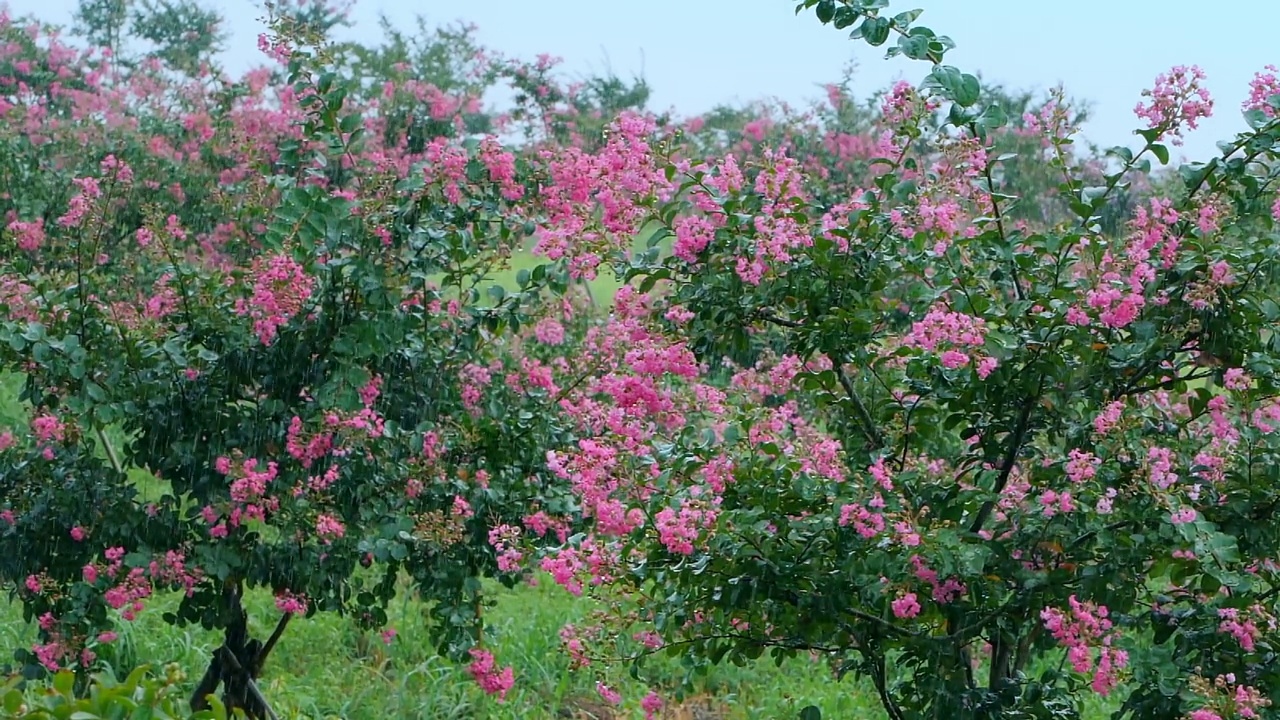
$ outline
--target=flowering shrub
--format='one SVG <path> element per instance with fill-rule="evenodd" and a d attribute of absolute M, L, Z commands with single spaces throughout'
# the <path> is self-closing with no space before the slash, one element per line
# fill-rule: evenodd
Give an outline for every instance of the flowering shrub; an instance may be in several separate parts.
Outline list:
<path fill-rule="evenodd" d="M 5 219 L 0 270 L 0 367 L 22 376 L 27 427 L 0 433 L 0 578 L 14 584 L 41 641 L 22 656 L 32 667 L 89 669 L 156 591 L 185 595 L 171 621 L 223 628 L 225 640 L 196 691 L 196 707 L 221 684 L 229 707 L 268 714 L 253 681 L 291 617 L 333 610 L 378 627 L 403 575 L 430 605 L 438 647 L 500 699 L 519 679 L 480 638 L 483 575 L 513 584 L 534 570 L 601 602 L 591 618 L 560 633 L 575 667 L 612 659 L 678 652 L 689 667 L 806 655 L 869 678 L 890 717 L 1076 717 L 1085 693 L 1107 696 L 1130 717 L 1265 717 L 1278 688 L 1276 482 L 1280 397 L 1274 342 L 1280 124 L 1274 76 L 1258 75 L 1244 115 L 1249 128 L 1214 158 L 1152 183 L 1149 170 L 1214 105 L 1198 68 L 1174 68 L 1138 103 L 1141 149 L 1113 148 L 1104 158 L 1072 151 L 1078 116 L 1059 91 L 1046 104 L 1018 106 L 942 60 L 953 43 L 878 0 L 805 0 L 820 21 L 933 67 L 922 86 L 897 85 L 864 109 L 835 87 L 824 111 L 673 119 L 642 113 L 644 86 L 557 87 L 553 60 L 488 62 L 460 34 L 437 38 L 459 53 L 432 84 L 414 81 L 405 42 L 372 53 L 324 45 L 314 22 L 280 21 L 260 46 L 279 65 L 212 93 L 141 70 L 117 85 L 96 61 L 9 24 L 3 112 Z M 241 597 L 251 587 L 270 588 L 281 616 L 266 641 L 251 637 Z M 593 313 L 579 282 L 614 270 L 625 282 L 606 313 Z M 478 92 L 503 77 L 518 90 L 516 111 L 486 113 Z M 499 284 L 493 277 L 527 248 L 543 263 Z M 601 681 L 598 694 L 611 705 L 633 700 Z M 664 706 L 656 692 L 634 701 L 650 717 Z"/>

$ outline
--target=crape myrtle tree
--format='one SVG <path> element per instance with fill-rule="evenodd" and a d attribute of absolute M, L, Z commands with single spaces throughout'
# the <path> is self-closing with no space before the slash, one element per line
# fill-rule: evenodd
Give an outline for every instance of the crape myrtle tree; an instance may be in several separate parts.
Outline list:
<path fill-rule="evenodd" d="M 680 656 L 693 673 L 720 662 L 820 657 L 837 678 L 851 672 L 870 681 L 890 718 L 1079 718 L 1086 696 L 1101 696 L 1120 717 L 1214 719 L 1276 717 L 1280 682 L 1278 604 L 1280 397 L 1276 347 L 1280 90 L 1273 71 L 1256 75 L 1243 114 L 1247 131 L 1220 145 L 1220 155 L 1176 169 L 1180 190 L 1144 199 L 1108 234 L 1103 209 L 1214 107 L 1198 67 L 1175 67 L 1138 100 L 1139 148 L 1115 147 L 1102 167 L 1086 167 L 1069 149 L 1075 118 L 1062 103 L 1039 114 L 1036 127 L 1071 217 L 1045 216 L 1041 227 L 1020 226 L 1008 217 L 1021 189 L 999 184 L 1003 158 L 990 147 L 1008 112 L 984 99 L 979 79 L 943 62 L 953 43 L 878 0 L 807 0 L 797 8 L 868 43 L 933 66 L 921 86 L 900 85 L 884 97 L 883 117 L 892 130 L 870 162 L 882 170 L 859 189 L 830 197 L 825 181 L 779 147 L 749 157 L 681 155 L 679 140 L 659 132 L 647 148 L 667 163 L 670 200 L 631 196 L 659 226 L 645 252 L 607 231 L 589 201 L 578 209 L 578 236 L 613 238 L 615 266 L 634 282 L 616 300 L 608 331 L 587 341 L 611 369 L 566 404 L 588 437 L 548 455 L 550 469 L 572 487 L 592 528 L 539 561 L 569 592 L 597 596 L 603 610 L 562 633 L 566 649 L 581 665 L 629 656 L 643 674 L 645 657 L 661 651 Z M 579 269 L 601 262 L 600 245 L 570 242 L 565 250 Z M 609 176 L 624 188 L 635 181 L 637 159 Z M 757 358 L 750 364 L 720 362 L 725 355 Z"/>
<path fill-rule="evenodd" d="M 283 67 L 288 85 L 269 91 L 263 71 L 212 95 L 141 72 L 116 85 L 94 60 L 57 43 L 8 45 L 7 70 L 76 78 L 81 88 L 4 83 L 4 217 L 0 287 L 0 368 L 20 376 L 29 427 L 0 430 L 0 576 L 39 627 L 39 642 L 16 655 L 28 676 L 66 668 L 85 674 L 116 651 L 114 627 L 135 617 L 154 593 L 175 589 L 184 595 L 168 622 L 220 629 L 224 636 L 192 698 L 197 709 L 220 687 L 225 704 L 259 718 L 272 714 L 253 681 L 291 617 L 338 611 L 371 628 L 386 623 L 385 607 L 405 576 L 428 606 L 439 652 L 472 663 L 472 673 L 492 691 L 510 687 L 511 677 L 479 643 L 484 575 L 515 583 L 523 528 L 562 543 L 574 513 L 568 487 L 547 475 L 544 449 L 565 444 L 551 368 L 585 374 L 591 363 L 568 364 L 584 322 L 563 264 L 519 272 L 510 291 L 491 280 L 548 212 L 531 184 L 546 173 L 488 138 L 437 137 L 411 153 L 403 132 L 389 139 L 377 108 L 347 100 L 353 79 L 339 74 L 323 40 L 309 24 L 280 17 L 262 45 Z M 249 619 L 242 598 L 255 587 L 274 593 L 278 616 Z M 33 41 L 41 32 L 3 19 L 4 33 Z"/>

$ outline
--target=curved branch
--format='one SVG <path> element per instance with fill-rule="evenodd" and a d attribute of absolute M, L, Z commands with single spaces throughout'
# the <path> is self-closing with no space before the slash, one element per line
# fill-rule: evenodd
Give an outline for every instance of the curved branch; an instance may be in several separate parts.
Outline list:
<path fill-rule="evenodd" d="M 1007 485 L 1021 449 L 1025 443 L 1030 424 L 1031 414 L 1038 403 L 1043 390 L 1045 377 L 1042 372 L 1039 379 L 1036 392 L 1024 404 L 1016 424 L 1012 438 L 1002 462 L 999 476 L 993 491 L 998 496 Z M 970 528 L 970 533 L 977 534 L 994 511 L 995 499 L 985 501 Z"/>
<path fill-rule="evenodd" d="M 844 369 L 844 357 L 828 357 L 832 362 L 839 381 L 849 398 L 854 408 L 861 429 L 873 451 L 884 447 L 885 441 L 883 435 L 877 427 L 874 420 L 865 404 L 860 397 Z"/>

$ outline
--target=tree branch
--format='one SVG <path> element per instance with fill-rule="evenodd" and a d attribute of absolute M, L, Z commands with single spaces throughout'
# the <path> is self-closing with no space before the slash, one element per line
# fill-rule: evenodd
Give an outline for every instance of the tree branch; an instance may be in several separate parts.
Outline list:
<path fill-rule="evenodd" d="M 761 310 L 756 313 L 757 318 L 776 325 L 789 328 L 802 328 L 806 326 L 802 323 L 779 317 L 765 310 Z"/>
<path fill-rule="evenodd" d="M 282 635 L 294 613 L 285 612 L 282 616 L 269 639 L 257 654 L 254 660 L 254 665 L 252 673 L 255 677 L 260 675 L 263 667 L 268 656 Z"/>
<path fill-rule="evenodd" d="M 109 461 L 113 469 L 122 474 L 124 473 L 122 465 L 114 448 L 106 436 L 103 427 L 96 427 L 96 434 L 99 440 L 103 445 Z"/>
<path fill-rule="evenodd" d="M 884 655 L 880 654 L 873 662 L 873 668 L 871 673 L 873 681 L 882 704 L 892 720 L 906 720 L 888 692 L 887 687 L 887 673 Z"/>
<path fill-rule="evenodd" d="M 843 357 L 833 357 L 829 355 L 828 358 L 832 361 L 839 381 L 852 403 L 859 422 L 860 428 L 874 451 L 883 447 L 885 443 L 884 438 L 875 424 L 874 419 L 857 392 L 844 369 L 845 361 Z"/>
<path fill-rule="evenodd" d="M 224 663 L 229 667 L 231 671 L 242 676 L 246 687 L 255 702 L 266 714 L 269 720 L 280 720 L 267 702 L 250 673 L 246 671 L 229 648 L 224 645 L 221 649 Z"/>
<path fill-rule="evenodd" d="M 1022 408 L 1011 441 L 1001 465 L 1000 474 L 993 492 L 998 495 L 1006 486 L 1016 463 L 1019 452 L 1025 442 L 1032 412 L 1038 402 L 1043 389 L 1045 376 L 1041 373 L 1034 396 L 1027 399 Z M 970 528 L 970 533 L 977 534 L 981 529 L 993 511 L 995 503 L 994 499 L 984 503 Z"/>

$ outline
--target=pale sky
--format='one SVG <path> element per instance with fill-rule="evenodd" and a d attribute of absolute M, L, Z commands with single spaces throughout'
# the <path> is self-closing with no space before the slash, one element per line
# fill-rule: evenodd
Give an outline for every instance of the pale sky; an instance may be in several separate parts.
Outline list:
<path fill-rule="evenodd" d="M 478 25 L 481 43 L 506 55 L 531 58 L 543 52 L 565 58 L 564 71 L 579 76 L 608 67 L 623 77 L 642 72 L 654 90 L 651 109 L 693 116 L 719 103 L 772 97 L 798 104 L 821 96 L 820 83 L 837 80 L 845 63 L 856 60 L 855 92 L 863 97 L 899 78 L 917 82 L 929 71 L 926 63 L 883 59 L 883 50 L 847 39 L 847 32 L 820 25 L 811 11 L 797 17 L 791 0 L 358 0 L 346 37 L 373 39 L 379 32 L 376 19 L 380 11 L 408 30 L 419 13 L 436 23 L 463 19 Z M 1216 113 L 1173 154 L 1200 160 L 1214 151 L 1214 143 L 1244 128 L 1239 111 L 1253 73 L 1269 63 L 1279 65 L 1280 0 L 1073 0 L 891 0 L 892 12 L 924 7 L 919 23 L 954 39 L 958 47 L 947 56 L 948 63 L 1016 89 L 1048 89 L 1061 81 L 1071 96 L 1092 101 L 1094 118 L 1084 129 L 1088 139 L 1105 146 L 1135 142 L 1133 108 L 1156 75 L 1178 64 L 1199 64 L 1207 73 Z M 225 62 L 233 73 L 259 61 L 256 44 L 261 6 L 253 0 L 204 0 L 224 13 L 232 38 Z M 76 0 L 7 0 L 13 14 L 35 13 L 52 22 L 68 22 Z"/>

